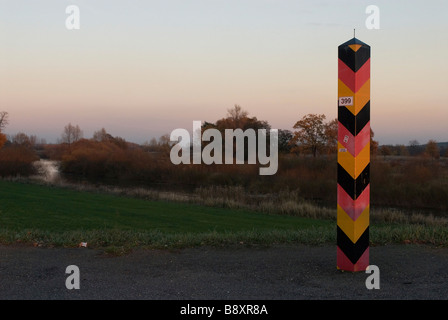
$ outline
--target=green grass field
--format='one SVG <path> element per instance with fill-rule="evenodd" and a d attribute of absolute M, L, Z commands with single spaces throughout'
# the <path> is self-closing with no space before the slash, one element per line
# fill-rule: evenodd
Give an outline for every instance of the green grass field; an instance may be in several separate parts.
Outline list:
<path fill-rule="evenodd" d="M 68 245 L 75 245 L 82 241 L 90 241 L 97 245 L 128 245 L 137 244 L 161 246 L 164 242 L 172 247 L 173 242 L 179 245 L 192 245 L 199 243 L 227 240 L 236 242 L 241 241 L 259 242 L 272 241 L 273 237 L 293 237 L 310 230 L 319 230 L 325 232 L 332 228 L 332 223 L 328 221 L 281 215 L 272 215 L 242 210 L 233 210 L 181 203 L 146 200 L 98 193 L 86 192 L 40 185 L 0 181 L 0 239 L 7 243 L 16 240 Z"/>
<path fill-rule="evenodd" d="M 336 243 L 336 226 L 334 220 L 309 218 L 294 216 L 261 213 L 242 209 L 228 209 L 176 202 L 154 201 L 96 192 L 78 191 L 73 189 L 33 184 L 4 181 L 0 180 L 0 244 L 22 243 L 46 246 L 76 246 L 81 242 L 87 242 L 89 247 L 106 248 L 130 248 L 137 247 L 164 248 L 175 248 L 205 245 L 219 246 L 224 245 L 271 245 L 277 243 L 292 243 L 311 244 Z M 371 226 L 370 231 L 372 244 L 418 242 L 447 245 L 448 231 L 446 226 L 427 226 L 419 224 L 405 224 L 382 223 Z"/>

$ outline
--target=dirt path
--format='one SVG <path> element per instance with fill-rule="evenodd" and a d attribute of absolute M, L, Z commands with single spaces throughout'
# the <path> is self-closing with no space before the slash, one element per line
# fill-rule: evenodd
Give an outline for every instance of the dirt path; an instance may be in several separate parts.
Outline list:
<path fill-rule="evenodd" d="M 335 266 L 336 250 L 334 246 L 323 246 L 315 247 L 290 245 L 265 248 L 197 248 L 174 251 L 152 250 L 137 250 L 125 256 L 113 257 L 106 256 L 100 251 L 87 248 L 66 249 L 60 248 L 43 248 L 8 246 L 0 246 L 0 299 L 90 299 L 124 299 L 165 299 L 250 300 L 354 299 L 448 299 L 448 248 L 438 248 L 416 245 L 401 245 L 370 247 L 370 263 L 378 266 L 380 270 L 380 290 L 368 290 L 365 285 L 366 278 L 370 275 L 363 272 L 355 273 L 337 271 Z M 68 265 L 77 265 L 80 271 L 80 290 L 68 290 L 65 285 L 68 275 L 65 271 Z"/>

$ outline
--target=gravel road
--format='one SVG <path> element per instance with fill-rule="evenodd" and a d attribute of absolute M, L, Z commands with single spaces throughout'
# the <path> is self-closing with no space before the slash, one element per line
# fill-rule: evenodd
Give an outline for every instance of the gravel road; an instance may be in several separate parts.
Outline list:
<path fill-rule="evenodd" d="M 401 300 L 416 299 L 433 300 L 448 299 L 448 248 L 438 248 L 421 245 L 389 245 L 370 248 L 370 263 L 378 266 L 380 273 L 380 289 L 367 289 L 365 283 L 369 274 L 362 272 L 355 273 L 338 271 L 335 266 L 336 248 L 332 246 L 281 245 L 268 247 L 196 248 L 177 250 L 136 250 L 124 256 L 109 256 L 100 250 L 85 248 L 44 248 L 21 246 L 0 246 L 0 299 L 5 300 L 99 300 L 153 300 L 157 299 L 172 300 L 194 300 L 198 299 L 215 300 L 283 300 L 366 299 Z M 68 265 L 77 265 L 80 271 L 80 289 L 67 290 L 66 279 L 71 275 L 65 273 Z"/>

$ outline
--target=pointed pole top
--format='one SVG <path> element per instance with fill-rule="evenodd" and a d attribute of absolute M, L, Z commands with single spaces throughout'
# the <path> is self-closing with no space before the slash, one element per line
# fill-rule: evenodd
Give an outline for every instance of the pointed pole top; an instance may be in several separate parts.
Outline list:
<path fill-rule="evenodd" d="M 366 47 L 370 47 L 370 46 L 356 38 L 352 38 L 352 39 L 347 41 L 339 46 L 342 46 L 340 47 L 347 46 L 355 44 L 366 46 Z"/>

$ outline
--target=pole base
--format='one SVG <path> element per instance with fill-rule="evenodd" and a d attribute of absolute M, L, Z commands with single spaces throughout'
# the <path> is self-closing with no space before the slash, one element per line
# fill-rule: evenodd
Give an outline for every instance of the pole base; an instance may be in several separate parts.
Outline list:
<path fill-rule="evenodd" d="M 337 270 L 356 272 L 362 271 L 366 271 L 369 265 L 369 248 L 367 248 L 360 258 L 354 263 L 349 259 L 347 257 L 338 247 L 337 250 Z"/>

